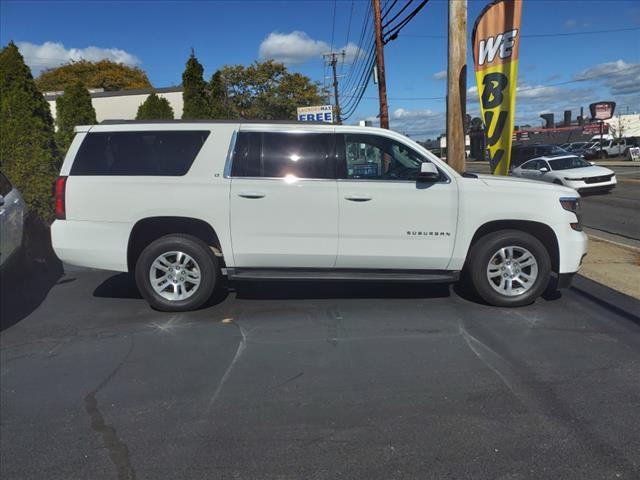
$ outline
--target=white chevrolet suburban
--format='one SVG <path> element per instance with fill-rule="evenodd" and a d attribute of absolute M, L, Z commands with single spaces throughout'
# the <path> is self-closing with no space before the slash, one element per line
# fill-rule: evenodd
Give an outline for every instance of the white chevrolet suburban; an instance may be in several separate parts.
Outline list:
<path fill-rule="evenodd" d="M 56 221 L 52 225 L 52 244 L 61 261 L 80 266 L 134 273 L 140 292 L 154 308 L 167 311 L 191 310 L 202 306 L 222 283 L 224 274 L 231 280 L 331 280 L 453 282 L 462 275 L 488 304 L 500 306 L 518 306 L 531 303 L 545 290 L 553 273 L 560 287 L 568 285 L 587 251 L 587 238 L 581 231 L 579 194 L 569 188 L 521 179 L 459 174 L 420 145 L 395 132 L 374 128 L 296 123 L 218 122 L 122 122 L 78 127 L 55 186 Z"/>

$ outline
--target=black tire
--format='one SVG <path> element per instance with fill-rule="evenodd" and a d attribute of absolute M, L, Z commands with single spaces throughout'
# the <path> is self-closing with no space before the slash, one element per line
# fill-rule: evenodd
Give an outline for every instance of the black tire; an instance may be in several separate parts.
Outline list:
<path fill-rule="evenodd" d="M 135 272 L 136 283 L 141 294 L 153 308 L 161 311 L 174 312 L 188 311 L 198 309 L 209 299 L 220 282 L 221 274 L 218 262 L 208 245 L 196 237 L 180 234 L 174 234 L 159 238 L 150 244 L 143 250 L 136 263 Z M 197 290 L 189 297 L 183 300 L 170 300 L 163 297 L 155 291 L 151 284 L 149 276 L 152 263 L 161 255 L 172 251 L 178 251 L 183 252 L 193 258 L 200 268 L 200 283 Z"/>
<path fill-rule="evenodd" d="M 515 307 L 527 305 L 533 302 L 543 293 L 549 282 L 551 270 L 551 263 L 549 253 L 542 243 L 535 237 L 525 232 L 517 230 L 504 230 L 488 234 L 477 241 L 470 250 L 466 268 L 471 285 L 478 295 L 490 305 L 505 307 Z M 536 260 L 538 268 L 538 275 L 532 286 L 526 291 L 516 296 L 509 296 L 501 294 L 493 289 L 487 276 L 487 267 L 494 254 L 502 248 L 507 246 L 522 247 L 529 251 Z"/>

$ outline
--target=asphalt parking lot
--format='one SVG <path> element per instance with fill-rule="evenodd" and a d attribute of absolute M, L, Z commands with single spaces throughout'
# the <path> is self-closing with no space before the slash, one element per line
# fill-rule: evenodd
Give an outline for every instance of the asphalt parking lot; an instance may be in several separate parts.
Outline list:
<path fill-rule="evenodd" d="M 465 293 L 445 285 L 284 283 L 244 284 L 200 311 L 182 315 L 153 312 L 140 297 L 128 275 L 78 270 L 60 277 L 34 308 L 22 310 L 1 336 L 1 478 L 6 479 L 199 479 L 210 478 L 269 479 L 404 478 L 511 479 L 640 478 L 640 303 L 582 278 L 560 295 L 548 294 L 527 308 L 499 309 L 477 303 Z"/>

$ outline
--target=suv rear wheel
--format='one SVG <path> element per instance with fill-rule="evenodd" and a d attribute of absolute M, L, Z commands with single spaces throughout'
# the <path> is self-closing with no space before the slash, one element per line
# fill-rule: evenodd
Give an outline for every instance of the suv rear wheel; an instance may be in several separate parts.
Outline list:
<path fill-rule="evenodd" d="M 545 289 L 550 279 L 551 265 L 549 253 L 539 240 L 528 233 L 516 230 L 505 230 L 489 234 L 483 237 L 472 247 L 468 264 L 469 275 L 472 285 L 481 298 L 491 305 L 510 307 L 526 305 L 532 303 Z"/>
<path fill-rule="evenodd" d="M 142 295 L 153 308 L 163 311 L 187 311 L 196 309 L 203 305 L 211 296 L 215 288 L 220 282 L 220 271 L 217 260 L 207 245 L 201 240 L 193 236 L 175 234 L 162 237 L 149 244 L 143 251 L 137 261 L 135 269 L 135 276 L 137 285 Z"/>

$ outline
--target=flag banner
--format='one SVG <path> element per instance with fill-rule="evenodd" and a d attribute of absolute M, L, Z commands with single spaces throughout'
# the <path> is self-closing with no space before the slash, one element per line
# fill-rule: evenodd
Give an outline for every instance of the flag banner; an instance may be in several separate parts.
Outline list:
<path fill-rule="evenodd" d="M 474 62 L 481 113 L 484 125 L 491 170 L 494 175 L 505 175 L 509 172 L 515 111 L 516 89 L 522 4 L 522 0 L 496 0 L 485 7 L 476 21 L 473 30 L 472 39 Z"/>

